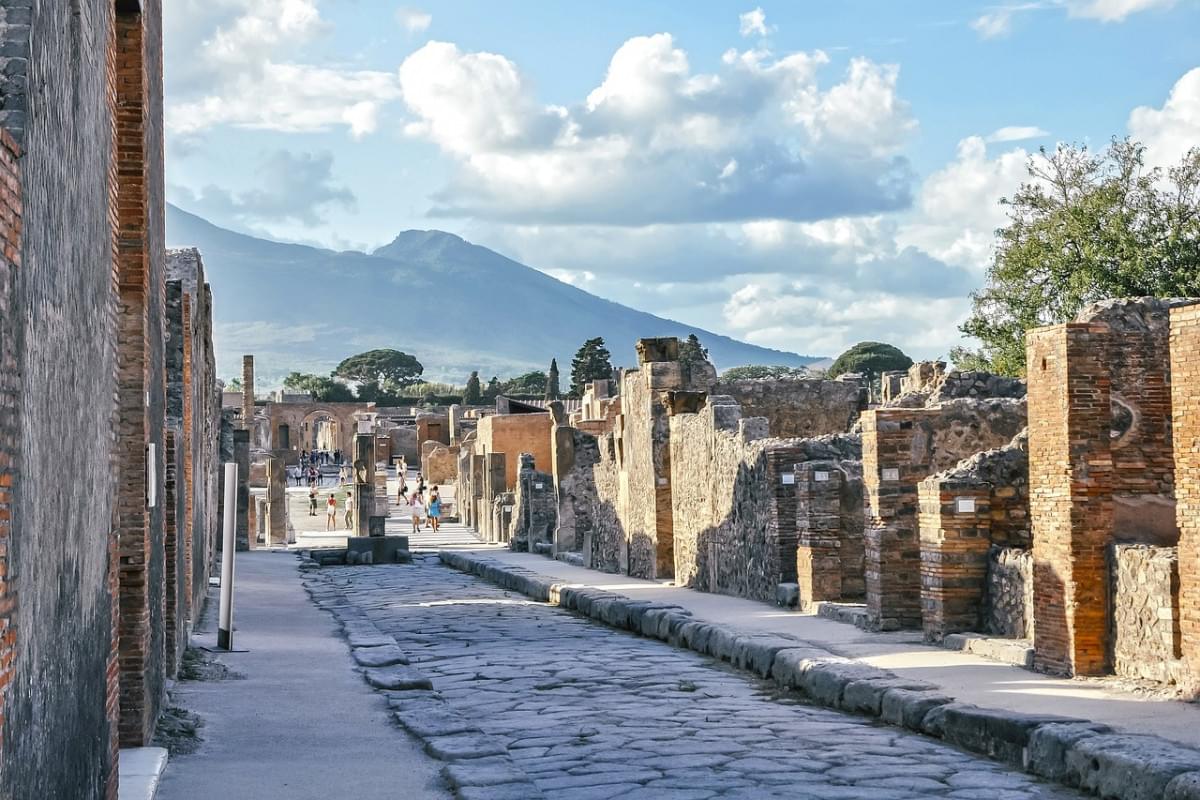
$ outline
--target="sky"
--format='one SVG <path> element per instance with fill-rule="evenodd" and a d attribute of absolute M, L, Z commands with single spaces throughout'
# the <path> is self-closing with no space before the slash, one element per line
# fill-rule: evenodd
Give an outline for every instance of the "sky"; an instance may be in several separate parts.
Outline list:
<path fill-rule="evenodd" d="M 998 202 L 1025 181 L 1030 154 L 1063 142 L 1102 148 L 1114 137 L 1133 136 L 1147 145 L 1150 164 L 1170 166 L 1200 139 L 1200 0 L 1036 0 L 984 3 L 967 0 L 790 0 L 783 2 L 440 0 L 420 4 L 379 0 L 174 0 L 165 4 L 168 200 L 221 226 L 261 236 L 340 249 L 372 250 L 410 228 L 448 230 L 605 298 L 758 344 L 806 354 L 833 355 L 862 339 L 893 342 L 917 358 L 941 357 L 963 340 L 956 328 L 970 310 L 969 293 L 982 285 L 1004 209 Z"/>

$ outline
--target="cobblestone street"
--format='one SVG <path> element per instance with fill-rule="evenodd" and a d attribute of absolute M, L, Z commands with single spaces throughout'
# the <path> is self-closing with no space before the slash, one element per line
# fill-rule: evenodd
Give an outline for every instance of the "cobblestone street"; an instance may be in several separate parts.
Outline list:
<path fill-rule="evenodd" d="M 473 722 L 497 757 L 508 752 L 501 774 L 515 766 L 545 794 L 562 800 L 755 798 L 896 800 L 933 797 L 991 800 L 1079 797 L 1075 792 L 1049 785 L 932 740 L 851 715 L 815 708 L 781 695 L 774 686 L 693 653 L 601 626 L 565 611 L 530 601 L 423 557 L 412 566 L 326 569 L 309 578 L 315 599 L 362 612 L 380 630 L 394 637 L 414 668 L 429 678 L 454 711 Z M 496 784 L 470 796 L 501 798 L 518 796 Z"/>

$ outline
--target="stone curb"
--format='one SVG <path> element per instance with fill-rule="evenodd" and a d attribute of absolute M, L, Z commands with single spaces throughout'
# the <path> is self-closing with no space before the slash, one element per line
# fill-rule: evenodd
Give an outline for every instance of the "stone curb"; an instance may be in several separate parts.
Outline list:
<path fill-rule="evenodd" d="M 408 663 L 410 659 L 394 638 L 380 631 L 361 609 L 349 602 L 330 576 L 311 572 L 302 583 L 315 605 L 331 613 L 341 626 L 354 659 L 367 683 L 386 697 L 396 723 L 421 742 L 426 752 L 446 764 L 442 770 L 443 777 L 459 800 L 541 800 L 544 796 L 508 754 L 507 749 L 450 706 L 433 687 L 430 679 Z"/>
<path fill-rule="evenodd" d="M 1113 800 L 1200 800 L 1200 751 L 1151 735 L 1121 733 L 1107 726 L 1076 719 L 980 707 L 956 701 L 932 684 L 904 679 L 891 672 L 833 654 L 806 641 L 783 635 L 743 633 L 729 626 L 697 619 L 679 606 L 636 600 L 603 589 L 584 587 L 486 557 L 451 551 L 439 552 L 442 563 L 505 588 L 578 613 L 617 628 L 716 658 L 774 681 L 783 688 L 800 691 L 817 704 L 838 710 L 868 715 L 988 757 L 1046 779 Z"/>

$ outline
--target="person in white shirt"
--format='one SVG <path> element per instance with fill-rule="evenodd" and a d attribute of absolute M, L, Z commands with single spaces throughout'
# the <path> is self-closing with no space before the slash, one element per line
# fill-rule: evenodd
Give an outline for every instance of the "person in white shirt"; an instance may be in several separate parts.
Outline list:
<path fill-rule="evenodd" d="M 345 510 L 345 521 L 346 529 L 349 530 L 353 527 L 353 521 L 354 501 L 353 490 L 346 497 L 344 508 Z"/>
<path fill-rule="evenodd" d="M 414 492 L 410 498 L 409 503 L 412 517 L 413 533 L 419 533 L 421 530 L 421 526 L 425 511 L 424 501 L 419 493 Z"/>

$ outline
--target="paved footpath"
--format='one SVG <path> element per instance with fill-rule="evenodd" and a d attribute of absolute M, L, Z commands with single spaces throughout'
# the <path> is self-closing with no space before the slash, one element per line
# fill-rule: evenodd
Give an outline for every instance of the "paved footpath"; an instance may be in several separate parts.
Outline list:
<path fill-rule="evenodd" d="M 779 696 L 774 686 L 694 653 L 602 626 L 566 611 L 512 594 L 425 557 L 410 566 L 351 567 L 319 570 L 311 579 L 315 592 L 361 611 L 379 630 L 395 639 L 415 669 L 429 678 L 454 711 L 468 718 L 506 758 L 502 772 L 507 781 L 510 763 L 554 800 L 709 800 L 713 798 L 755 800 L 915 800 L 919 798 L 954 798 L 958 800 L 1020 800 L 1081 797 L 1076 792 L 1051 785 L 919 735 Z M 499 784 L 472 796 L 491 798 L 510 797 Z M 384 795 L 346 792 L 339 796 L 380 797 Z"/>
<path fill-rule="evenodd" d="M 314 607 L 302 586 L 294 554 L 259 552 L 237 553 L 235 648 L 248 651 L 220 655 L 218 660 L 240 675 L 240 679 L 179 682 L 171 702 L 200 716 L 204 723 L 199 751 L 170 758 L 158 792 L 158 800 L 239 799 L 270 800 L 313 800 L 399 798 L 406 800 L 445 800 L 451 796 L 439 777 L 441 764 L 423 753 L 415 740 L 394 724 L 385 701 L 369 688 L 354 670 L 347 646 L 330 617 Z M 215 597 L 200 631 L 192 637 L 195 645 L 215 646 Z"/>

